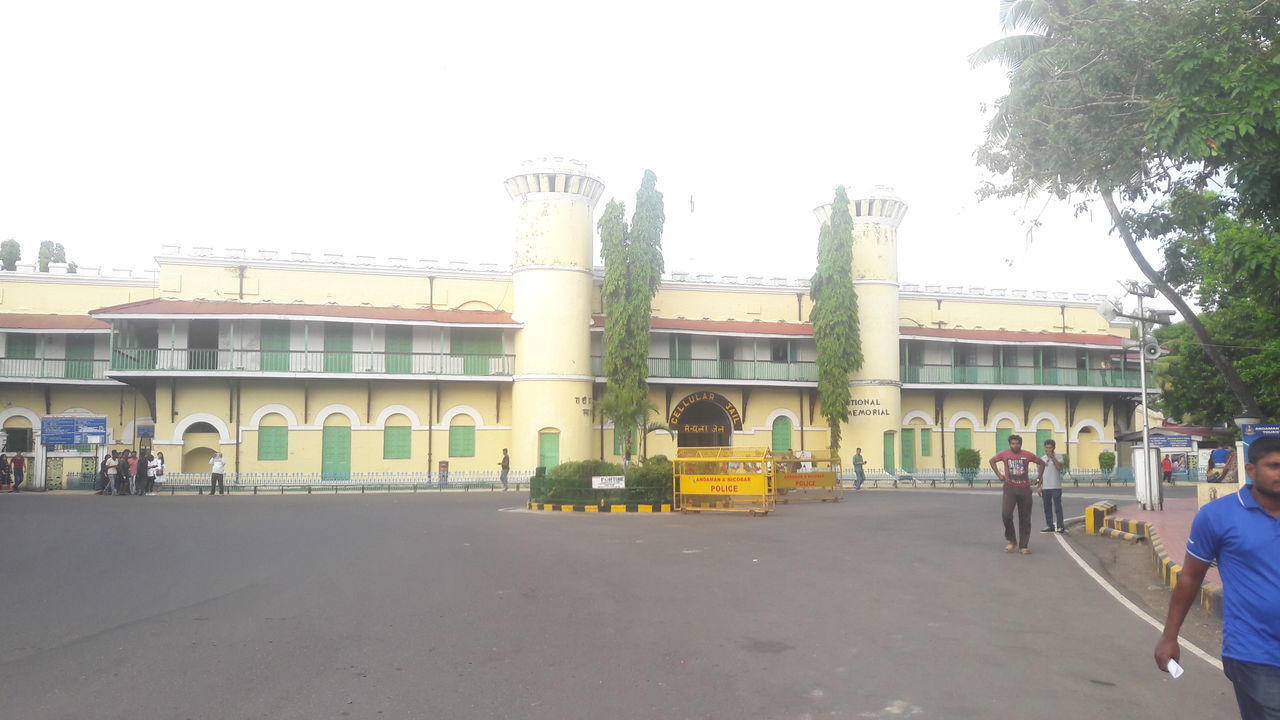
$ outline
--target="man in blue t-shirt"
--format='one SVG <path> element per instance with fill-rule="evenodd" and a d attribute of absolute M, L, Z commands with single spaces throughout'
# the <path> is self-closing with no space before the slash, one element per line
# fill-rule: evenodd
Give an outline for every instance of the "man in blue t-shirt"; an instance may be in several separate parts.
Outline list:
<path fill-rule="evenodd" d="M 1167 672 L 1170 659 L 1179 660 L 1178 632 L 1212 562 L 1217 561 L 1223 584 L 1223 665 L 1225 674 L 1233 683 L 1242 718 L 1280 720 L 1280 602 L 1280 436 L 1268 436 L 1255 441 L 1249 449 L 1246 470 L 1253 483 L 1202 507 L 1193 521 L 1184 566 L 1172 596 L 1163 634 L 1155 649 L 1156 666 Z"/>

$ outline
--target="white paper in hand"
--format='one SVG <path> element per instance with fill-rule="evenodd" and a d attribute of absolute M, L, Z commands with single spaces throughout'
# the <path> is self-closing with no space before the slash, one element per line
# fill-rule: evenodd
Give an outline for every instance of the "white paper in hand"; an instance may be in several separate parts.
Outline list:
<path fill-rule="evenodd" d="M 1167 666 L 1168 672 L 1173 679 L 1179 678 L 1184 672 L 1183 668 L 1178 664 L 1176 660 L 1170 659 Z"/>

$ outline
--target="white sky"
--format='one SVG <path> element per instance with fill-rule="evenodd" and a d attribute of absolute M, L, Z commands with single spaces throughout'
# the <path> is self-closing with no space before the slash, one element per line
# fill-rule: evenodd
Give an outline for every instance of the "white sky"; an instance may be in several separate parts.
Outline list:
<path fill-rule="evenodd" d="M 653 168 L 666 198 L 665 256 L 668 270 L 807 278 L 814 269 L 817 228 L 811 208 L 830 200 L 835 185 L 892 185 L 911 207 L 899 232 L 902 282 L 1120 293 L 1114 281 L 1139 275 L 1098 207 L 1093 221 L 1045 200 L 976 202 L 975 191 L 984 176 L 972 160 L 983 133 L 981 106 L 1003 92 L 1000 69 L 970 70 L 967 54 L 999 35 L 996 0 L 751 3 L 636 2 L 466 3 L 390 2 L 63 2 L 0 3 L 0 239 L 17 238 L 30 262 L 41 240 L 60 241 L 80 264 L 147 267 L 162 243 L 307 250 L 509 263 L 513 213 L 502 183 L 525 159 L 555 154 L 584 161 L 631 210 L 642 171 Z"/>

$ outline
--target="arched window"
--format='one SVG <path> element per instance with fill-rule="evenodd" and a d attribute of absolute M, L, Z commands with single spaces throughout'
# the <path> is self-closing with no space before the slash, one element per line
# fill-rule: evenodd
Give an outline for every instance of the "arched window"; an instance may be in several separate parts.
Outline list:
<path fill-rule="evenodd" d="M 779 416 L 774 421 L 772 427 L 772 448 L 773 452 L 786 451 L 792 450 L 792 438 L 793 424 L 790 418 L 783 416 Z"/>
<path fill-rule="evenodd" d="M 406 415 L 397 413 L 388 417 L 384 423 L 384 442 L 383 455 L 384 459 L 411 459 L 412 431 L 410 420 Z"/>
<path fill-rule="evenodd" d="M 475 431 L 474 420 L 468 415 L 460 413 L 454 416 L 449 427 L 449 456 L 452 458 L 475 457 Z"/>
<path fill-rule="evenodd" d="M 1011 421 L 1007 420 L 1000 420 L 996 429 L 995 450 L 995 454 L 1003 451 L 1009 449 L 1008 441 L 1010 436 L 1014 434 L 1014 429 Z"/>
<path fill-rule="evenodd" d="M 278 413 L 269 413 L 259 420 L 257 459 L 261 461 L 283 461 L 288 460 L 288 424 L 286 418 Z"/>

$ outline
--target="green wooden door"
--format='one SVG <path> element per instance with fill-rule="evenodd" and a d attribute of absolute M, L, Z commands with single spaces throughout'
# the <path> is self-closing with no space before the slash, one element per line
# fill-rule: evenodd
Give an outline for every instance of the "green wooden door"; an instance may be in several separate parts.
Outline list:
<path fill-rule="evenodd" d="M 288 321 L 268 320 L 262 322 L 261 353 L 261 370 L 265 372 L 286 372 L 290 370 L 290 327 Z"/>
<path fill-rule="evenodd" d="M 324 371 L 334 373 L 352 373 L 352 326 L 348 323 L 326 323 L 324 330 Z"/>
<path fill-rule="evenodd" d="M 64 369 L 64 377 L 79 379 L 92 379 L 93 372 L 94 337 L 86 335 L 68 335 L 67 339 Z"/>
<path fill-rule="evenodd" d="M 692 373 L 691 348 L 691 336 L 671 335 L 669 342 L 670 372 L 670 377 L 690 377 Z"/>
<path fill-rule="evenodd" d="M 324 480 L 345 480 L 350 477 L 351 427 L 324 427 L 322 437 L 322 475 Z"/>
<path fill-rule="evenodd" d="M 408 374 L 412 372 L 412 328 L 408 326 L 388 326 L 386 330 L 385 349 L 385 367 L 387 373 Z"/>
<path fill-rule="evenodd" d="M 885 432 L 883 435 L 883 459 L 885 471 L 892 473 L 895 468 L 894 454 L 895 448 L 895 438 L 893 432 Z"/>
<path fill-rule="evenodd" d="M 772 450 L 775 452 L 792 450 L 792 423 L 790 419 L 786 417 L 779 417 L 774 422 L 772 428 Z"/>
<path fill-rule="evenodd" d="M 537 465 L 550 469 L 558 465 L 559 451 L 559 432 L 542 432 L 539 436 L 539 461 Z"/>
<path fill-rule="evenodd" d="M 914 463 L 915 457 L 915 430 L 911 428 L 901 429 L 901 436 L 900 440 L 901 450 L 901 463 L 903 470 L 909 472 L 915 469 Z"/>
<path fill-rule="evenodd" d="M 454 329 L 450 335 L 450 351 L 452 355 L 461 356 L 463 360 L 463 374 L 468 375 L 491 375 L 491 359 L 502 355 L 503 347 L 501 331 L 488 329 Z"/>

